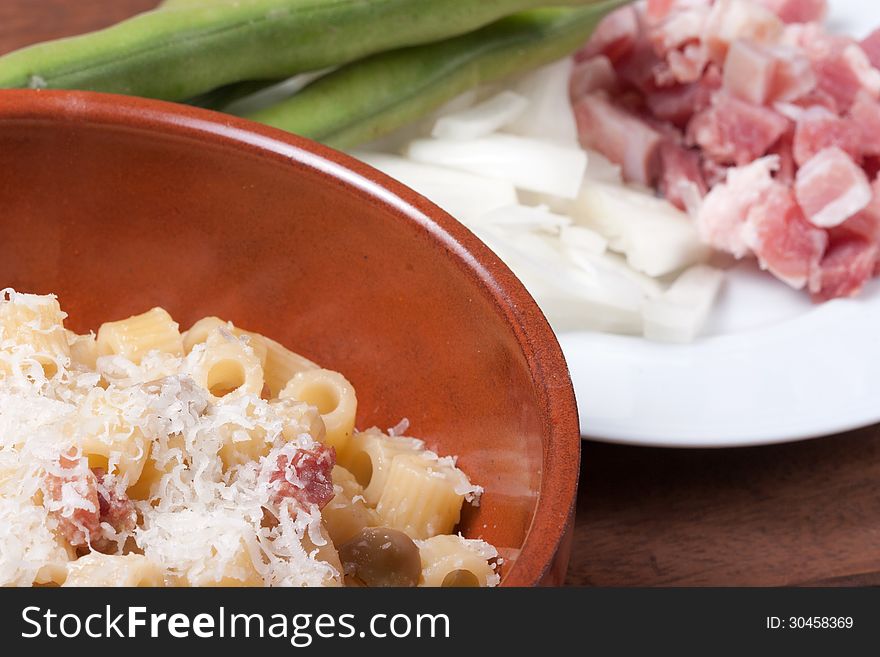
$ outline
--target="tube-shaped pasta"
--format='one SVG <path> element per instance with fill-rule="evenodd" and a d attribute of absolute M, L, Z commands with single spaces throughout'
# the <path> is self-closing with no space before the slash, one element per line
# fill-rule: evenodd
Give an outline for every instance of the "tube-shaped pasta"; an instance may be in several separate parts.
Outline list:
<path fill-rule="evenodd" d="M 182 335 L 185 354 L 189 354 L 195 345 L 206 342 L 211 333 L 216 329 L 221 327 L 225 328 L 237 337 L 248 335 L 248 343 L 260 360 L 261 366 L 265 371 L 267 356 L 267 349 L 265 344 L 250 334 L 217 317 L 211 316 L 200 319 L 195 323 Z"/>
<path fill-rule="evenodd" d="M 266 431 L 259 427 L 247 429 L 233 425 L 225 425 L 220 431 L 223 441 L 219 451 L 219 455 L 224 464 L 224 471 L 233 466 L 257 461 L 268 453 L 271 446 L 266 442 Z"/>
<path fill-rule="evenodd" d="M 66 317 L 54 295 L 44 295 L 22 294 L 9 291 L 0 291 L 0 342 L 21 346 L 28 345 L 33 349 L 34 359 L 41 364 L 47 377 L 55 376 L 60 366 L 66 365 L 70 356 L 70 351 L 63 321 Z"/>
<path fill-rule="evenodd" d="M 344 450 L 353 432 L 357 407 L 357 402 L 354 388 L 340 373 L 324 369 L 312 369 L 295 374 L 278 396 L 282 399 L 292 399 L 305 402 L 317 408 L 325 425 L 325 444 L 334 447 L 339 454 Z"/>
<path fill-rule="evenodd" d="M 426 452 L 397 455 L 393 460 L 376 510 L 385 525 L 402 531 L 415 539 L 426 539 L 437 535 L 450 533 L 458 522 L 465 494 L 471 487 L 465 475 L 445 459 L 440 459 Z"/>
<path fill-rule="evenodd" d="M 161 568 L 146 557 L 138 554 L 118 555 L 109 555 L 96 552 L 92 552 L 68 564 L 68 574 L 63 586 L 68 587 L 159 587 L 164 585 L 164 576 Z"/>
<path fill-rule="evenodd" d="M 204 343 L 203 350 L 195 360 L 191 373 L 195 383 L 208 391 L 216 401 L 227 395 L 238 396 L 248 394 L 260 396 L 263 386 L 263 374 L 259 359 L 246 341 L 234 336 L 227 330 L 221 327 L 215 330 Z"/>
<path fill-rule="evenodd" d="M 339 463 L 352 473 L 364 489 L 363 493 L 368 505 L 375 506 L 381 497 L 393 460 L 397 455 L 418 452 L 424 450 L 424 443 L 416 439 L 399 436 L 387 436 L 375 427 L 362 432 L 356 433 L 349 442 L 346 450 L 342 452 L 338 459 Z"/>
<path fill-rule="evenodd" d="M 476 586 L 483 587 L 496 584 L 498 577 L 490 561 L 498 555 L 493 547 L 481 540 L 467 539 L 457 535 L 439 535 L 423 541 L 417 541 L 422 565 L 422 573 L 419 585 L 429 587 L 454 586 Z"/>
<path fill-rule="evenodd" d="M 67 335 L 71 361 L 88 369 L 92 370 L 96 370 L 96 362 L 99 355 L 97 343 L 95 334 L 80 335 L 68 330 Z"/>
<path fill-rule="evenodd" d="M 302 546 L 306 553 L 310 554 L 314 553 L 314 558 L 319 561 L 323 561 L 332 567 L 336 574 L 326 576 L 322 582 L 322 586 L 331 587 L 339 587 L 343 586 L 343 579 L 344 573 L 340 558 L 336 547 L 328 532 L 328 528 L 322 523 L 320 531 L 321 535 L 325 542 L 323 545 L 317 546 L 311 539 L 308 531 L 303 535 L 302 542 Z"/>
<path fill-rule="evenodd" d="M 288 349 L 279 343 L 258 333 L 243 332 L 251 337 L 254 345 L 261 344 L 266 351 L 264 374 L 265 381 L 272 397 L 278 397 L 287 384 L 297 373 L 309 370 L 320 369 L 318 365 L 298 354 Z"/>
<path fill-rule="evenodd" d="M 33 584 L 40 586 L 59 586 L 63 585 L 68 575 L 68 565 L 72 560 L 76 559 L 76 551 L 63 539 L 57 536 L 56 544 L 49 552 L 35 576 Z"/>
<path fill-rule="evenodd" d="M 126 491 L 129 498 L 135 500 L 146 500 L 150 498 L 155 484 L 176 465 L 183 462 L 185 445 L 183 437 L 178 434 L 167 437 L 167 443 L 168 449 L 178 449 L 179 457 L 170 459 L 160 465 L 156 462 L 151 445 L 148 449 L 148 453 L 140 476 Z"/>
<path fill-rule="evenodd" d="M 143 356 L 153 350 L 178 356 L 183 356 L 183 344 L 178 325 L 164 309 L 157 307 L 144 313 L 121 320 L 105 323 L 100 326 L 97 336 L 98 351 L 100 355 L 119 355 L 139 365 Z"/>
<path fill-rule="evenodd" d="M 257 570 L 243 539 L 233 557 L 224 561 L 219 569 L 216 566 L 217 550 L 212 548 L 213 558 L 211 564 L 195 564 L 188 571 L 181 581 L 184 586 L 197 587 L 257 587 L 265 585 L 263 579 Z"/>
<path fill-rule="evenodd" d="M 85 400 L 78 410 L 77 420 L 83 435 L 79 445 L 82 454 L 87 457 L 91 468 L 99 467 L 112 474 L 119 475 L 130 485 L 140 478 L 149 453 L 149 442 L 138 427 L 132 426 L 126 418 L 122 406 L 115 403 L 113 395 L 109 392 L 101 391 Z"/>
<path fill-rule="evenodd" d="M 366 527 L 373 527 L 379 524 L 378 516 L 375 511 L 367 506 L 363 494 L 363 488 L 357 481 L 352 473 L 338 465 L 333 468 L 332 477 L 336 494 L 328 504 L 322 509 L 322 517 L 330 537 L 335 544 L 341 545 L 357 534 Z"/>
<path fill-rule="evenodd" d="M 283 422 L 283 434 L 286 441 L 295 441 L 297 437 L 305 433 L 315 440 L 321 442 L 325 441 L 325 426 L 320 414 L 315 407 L 307 403 L 289 399 L 276 399 L 269 402 L 270 407 Z"/>

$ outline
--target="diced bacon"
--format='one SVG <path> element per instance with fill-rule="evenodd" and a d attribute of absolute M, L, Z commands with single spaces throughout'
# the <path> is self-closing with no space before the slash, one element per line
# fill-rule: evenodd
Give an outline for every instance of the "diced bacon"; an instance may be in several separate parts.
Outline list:
<path fill-rule="evenodd" d="M 784 23 L 797 23 L 820 22 L 824 20 L 828 12 L 827 0 L 758 0 L 758 2 L 776 14 Z"/>
<path fill-rule="evenodd" d="M 321 510 L 335 495 L 331 473 L 336 461 L 335 449 L 319 444 L 314 450 L 298 450 L 291 459 L 283 454 L 278 456 L 275 468 L 268 479 L 273 491 L 272 498 L 274 503 L 279 504 L 288 499 L 304 509 L 309 509 L 314 504 Z"/>
<path fill-rule="evenodd" d="M 817 88 L 832 97 L 840 111 L 845 111 L 851 106 L 860 90 L 864 90 L 874 97 L 880 96 L 880 72 L 872 66 L 863 50 L 856 43 L 849 43 L 841 48 L 835 48 L 830 54 L 813 61 L 813 67 L 817 77 Z"/>
<path fill-rule="evenodd" d="M 681 83 L 690 83 L 698 81 L 702 75 L 709 62 L 708 50 L 702 44 L 695 43 L 684 46 L 682 50 L 673 50 L 667 53 L 667 63 L 669 71 L 676 82 Z"/>
<path fill-rule="evenodd" d="M 651 21 L 658 21 L 666 18 L 671 11 L 676 5 L 676 0 L 647 0 L 646 13 L 646 17 Z"/>
<path fill-rule="evenodd" d="M 793 153 L 794 159 L 798 166 L 802 166 L 820 151 L 828 147 L 835 146 L 847 153 L 855 161 L 859 161 L 861 157 L 861 150 L 860 146 L 861 134 L 857 125 L 850 119 L 842 118 L 822 107 L 812 107 L 803 111 L 796 123 L 793 146 Z"/>
<path fill-rule="evenodd" d="M 624 178 L 629 181 L 650 185 L 656 180 L 658 173 L 659 148 L 662 140 L 661 134 L 632 113 L 615 105 L 602 95 L 594 93 L 582 97 L 574 103 L 574 111 L 581 143 L 584 147 L 596 150 L 612 161 L 621 165 Z"/>
<path fill-rule="evenodd" d="M 844 48 L 855 41 L 846 36 L 827 32 L 819 22 L 802 23 L 798 23 L 785 25 L 779 40 L 780 44 L 795 48 L 804 53 L 811 61 L 816 61 Z"/>
<path fill-rule="evenodd" d="M 646 93 L 655 90 L 660 86 L 668 86 L 674 84 L 675 80 L 665 60 L 660 58 L 648 42 L 640 41 L 624 56 L 615 62 L 615 68 L 621 81 L 642 93 Z"/>
<path fill-rule="evenodd" d="M 801 166 L 797 173 L 794 186 L 797 199 L 807 218 L 814 225 L 825 228 L 839 225 L 862 210 L 870 203 L 872 196 L 871 186 L 863 170 L 857 166 L 846 152 L 836 147 L 828 147 L 819 152 Z"/>
<path fill-rule="evenodd" d="M 866 281 L 871 278 L 878 260 L 878 244 L 861 238 L 851 238 L 832 243 L 817 269 L 810 278 L 809 289 L 815 301 L 823 301 L 835 298 L 854 296 L 859 293 Z"/>
<path fill-rule="evenodd" d="M 774 102 L 780 101 L 787 102 L 798 100 L 808 94 L 816 88 L 817 80 L 810 61 L 806 56 L 792 48 L 784 46 L 775 46 L 769 49 L 775 58 L 774 76 L 769 91 L 769 101 Z"/>
<path fill-rule="evenodd" d="M 745 235 L 748 245 L 756 255 L 761 266 L 795 289 L 802 289 L 806 284 L 810 275 L 817 267 L 827 246 L 828 238 L 826 231 L 814 227 L 807 222 L 789 187 L 778 182 L 769 188 L 762 198 L 750 207 L 747 214 Z"/>
<path fill-rule="evenodd" d="M 880 102 L 865 91 L 859 91 L 849 111 L 849 115 L 860 134 L 859 142 L 861 153 L 870 156 L 880 156 Z"/>
<path fill-rule="evenodd" d="M 83 459 L 73 453 L 59 456 L 59 469 L 61 474 L 47 473 L 44 479 L 44 493 L 49 503 L 50 515 L 57 520 L 59 531 L 71 546 L 77 548 L 88 547 L 93 537 L 98 537 L 100 530 L 100 507 L 95 474 L 85 467 Z"/>
<path fill-rule="evenodd" d="M 787 131 L 770 149 L 769 154 L 779 157 L 779 165 L 774 177 L 776 181 L 790 186 L 794 181 L 796 170 L 796 165 L 793 154 L 793 131 Z"/>
<path fill-rule="evenodd" d="M 686 126 L 694 114 L 710 106 L 713 94 L 721 85 L 721 74 L 717 67 L 711 65 L 698 82 L 659 89 L 646 94 L 645 101 L 648 109 L 653 116 L 682 128 Z"/>
<path fill-rule="evenodd" d="M 659 186 L 660 191 L 667 200 L 683 210 L 687 209 L 687 199 L 704 197 L 708 190 L 703 178 L 698 151 L 686 149 L 667 139 L 660 148 L 661 175 Z"/>
<path fill-rule="evenodd" d="M 875 176 L 872 186 L 872 200 L 865 209 L 848 219 L 838 226 L 828 230 L 832 240 L 844 239 L 856 237 L 870 241 L 880 243 L 880 178 Z"/>
<path fill-rule="evenodd" d="M 59 468 L 63 474 L 47 473 L 45 479 L 45 493 L 51 507 L 50 514 L 57 519 L 60 532 L 72 547 L 79 548 L 90 547 L 95 550 L 106 551 L 114 545 L 113 541 L 106 540 L 101 534 L 101 523 L 108 523 L 115 533 L 130 532 L 135 528 L 137 516 L 133 503 L 124 493 L 118 493 L 102 468 L 87 469 L 84 457 L 70 453 L 59 457 Z"/>
<path fill-rule="evenodd" d="M 829 230 L 832 237 L 857 237 L 872 242 L 876 242 L 880 241 L 880 216 L 876 213 L 865 210 L 848 219 L 840 225 Z"/>
<path fill-rule="evenodd" d="M 750 209 L 757 203 L 776 185 L 772 177 L 772 172 L 778 168 L 778 158 L 771 156 L 756 160 L 750 164 L 729 170 L 726 182 L 714 186 L 705 197 L 695 217 L 696 226 L 702 240 L 713 247 L 741 258 L 749 252 L 749 246 L 747 242 L 746 222 Z"/>
<path fill-rule="evenodd" d="M 815 88 L 796 100 L 792 101 L 792 105 L 798 106 L 802 108 L 817 107 L 815 106 L 823 107 L 837 114 L 841 113 L 836 100 L 829 94 L 817 88 Z"/>
<path fill-rule="evenodd" d="M 109 481 L 106 473 L 101 468 L 95 468 L 91 470 L 96 477 L 99 506 L 100 522 L 109 524 L 117 534 L 132 531 L 136 527 L 137 513 L 133 503 L 125 493 L 120 493 L 115 485 Z M 100 540 L 97 547 L 102 548 Z"/>
<path fill-rule="evenodd" d="M 704 157 L 701 162 L 701 169 L 703 177 L 710 190 L 717 185 L 723 183 L 727 178 L 728 172 L 732 167 L 719 164 L 713 160 Z"/>
<path fill-rule="evenodd" d="M 738 39 L 731 44 L 728 50 L 723 69 L 723 87 L 727 93 L 738 98 L 756 105 L 763 105 L 769 98 L 773 89 L 776 75 L 777 58 L 766 49 L 744 40 Z"/>
<path fill-rule="evenodd" d="M 599 22 L 590 39 L 584 47 L 576 53 L 575 58 L 578 61 L 589 59 L 597 55 L 604 55 L 614 62 L 630 52 L 639 39 L 641 29 L 636 9 L 632 6 L 625 6 L 609 14 Z"/>
<path fill-rule="evenodd" d="M 569 89 L 571 98 L 575 100 L 594 91 L 601 90 L 612 92 L 617 89 L 617 75 L 609 59 L 603 55 L 596 56 L 576 63 L 571 75 Z"/>
<path fill-rule="evenodd" d="M 782 33 L 783 25 L 779 18 L 772 12 L 764 7 L 749 0 L 718 0 L 713 6 L 705 25 L 704 39 L 712 59 L 716 64 L 724 61 L 729 46 L 737 39 L 748 40 L 757 43 L 774 43 Z"/>
<path fill-rule="evenodd" d="M 768 150 L 788 129 L 789 123 L 787 119 L 769 108 L 755 106 L 723 93 L 719 93 L 714 97 L 712 106 L 694 116 L 688 127 L 687 136 L 689 143 L 703 148 L 707 156 L 723 164 L 745 165 L 765 154 Z"/>
<path fill-rule="evenodd" d="M 872 65 L 876 68 L 880 68 L 880 27 L 872 32 L 860 42 L 860 46 L 867 56 Z"/>
<path fill-rule="evenodd" d="M 672 51 L 688 44 L 701 40 L 709 13 L 709 5 L 683 8 L 669 12 L 662 20 L 654 21 L 648 30 L 648 38 L 658 55 L 663 56 Z"/>

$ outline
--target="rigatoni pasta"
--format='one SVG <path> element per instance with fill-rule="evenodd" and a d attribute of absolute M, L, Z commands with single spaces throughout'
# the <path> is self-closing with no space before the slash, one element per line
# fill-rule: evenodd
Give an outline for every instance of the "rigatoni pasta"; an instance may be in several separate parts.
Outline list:
<path fill-rule="evenodd" d="M 385 526 L 401 530 L 413 538 L 424 539 L 451 532 L 458 523 L 465 495 L 472 490 L 470 483 L 461 471 L 456 468 L 450 459 L 440 459 L 424 451 L 400 454 L 393 459 L 376 508 L 377 513 Z"/>
<path fill-rule="evenodd" d="M 5 289 L 0 297 L 0 527 L 0 585 L 125 586 L 400 586 L 498 583 L 494 548 L 481 541 L 464 542 L 453 534 L 463 506 L 481 494 L 449 457 L 440 458 L 417 439 L 356 428 L 357 398 L 353 385 L 340 373 L 320 367 L 278 343 L 216 317 L 202 318 L 181 335 L 178 325 L 162 307 L 101 325 L 96 334 L 79 335 L 64 328 L 65 315 L 53 296 L 24 295 Z"/>
<path fill-rule="evenodd" d="M 426 540 L 416 542 L 419 548 L 422 567 L 420 586 L 436 587 L 451 586 L 476 586 L 480 587 L 491 586 L 497 582 L 498 576 L 491 563 L 497 556 L 497 551 L 491 546 L 482 541 L 467 539 L 457 535 L 438 535 Z"/>
<path fill-rule="evenodd" d="M 97 346 L 99 355 L 118 355 L 138 365 L 145 354 L 153 350 L 179 357 L 183 352 L 183 344 L 178 325 L 164 309 L 157 307 L 139 315 L 133 316 L 128 319 L 104 323 L 99 329 L 97 335 Z"/>
<path fill-rule="evenodd" d="M 326 442 L 339 452 L 344 451 L 354 430 L 357 402 L 353 386 L 338 372 L 317 368 L 298 372 L 290 379 L 278 396 L 282 399 L 292 399 L 304 402 L 318 409 L 324 424 L 326 436 Z"/>
<path fill-rule="evenodd" d="M 355 435 L 347 448 L 340 457 L 340 461 L 356 478 L 364 488 L 364 496 L 368 504 L 374 506 L 378 503 L 384 489 L 394 459 L 400 455 L 420 452 L 425 449 L 423 441 L 401 436 L 390 436 L 383 433 L 377 428 L 373 427 Z"/>

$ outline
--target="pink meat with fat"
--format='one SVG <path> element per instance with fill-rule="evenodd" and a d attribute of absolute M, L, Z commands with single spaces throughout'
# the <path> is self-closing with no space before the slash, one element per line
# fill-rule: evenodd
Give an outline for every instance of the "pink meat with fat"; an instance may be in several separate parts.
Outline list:
<path fill-rule="evenodd" d="M 828 12 L 828 5 L 827 0 L 756 0 L 762 5 L 773 12 L 785 23 L 799 23 L 820 22 L 824 20 Z"/>
<path fill-rule="evenodd" d="M 596 27 L 590 40 L 574 55 L 577 61 L 589 59 L 598 55 L 604 55 L 614 63 L 631 51 L 641 35 L 641 27 L 636 7 L 629 5 L 614 11 L 603 18 Z"/>
<path fill-rule="evenodd" d="M 676 83 L 691 83 L 699 80 L 710 61 L 708 51 L 702 44 L 692 43 L 685 46 L 680 50 L 673 50 L 667 53 L 666 58 L 669 73 Z"/>
<path fill-rule="evenodd" d="M 710 57 L 716 63 L 722 63 L 731 44 L 738 39 L 746 40 L 756 43 L 776 43 L 783 31 L 783 23 L 772 11 L 750 0 L 716 0 L 706 20 L 703 39 L 709 51 Z"/>
<path fill-rule="evenodd" d="M 872 64 L 876 68 L 880 68 L 880 27 L 872 32 L 859 43 L 862 49 L 866 54 Z"/>
<path fill-rule="evenodd" d="M 715 95 L 712 106 L 695 115 L 688 127 L 687 136 L 689 144 L 701 147 L 707 156 L 722 164 L 745 165 L 766 154 L 772 145 L 785 133 L 789 126 L 789 121 L 772 109 L 756 106 L 733 97 L 723 92 Z"/>
<path fill-rule="evenodd" d="M 597 93 L 584 95 L 575 102 L 573 107 L 581 143 L 584 147 L 597 150 L 611 160 L 621 165 L 625 180 L 651 186 L 658 177 L 659 149 L 663 139 L 660 133 L 634 114 L 614 104 L 604 95 Z"/>
<path fill-rule="evenodd" d="M 849 42 L 844 44 L 839 43 L 827 54 L 813 61 L 813 69 L 817 78 L 817 89 L 834 99 L 838 110 L 843 111 L 849 109 L 859 92 L 864 91 L 876 98 L 880 95 L 880 71 L 874 68 L 865 53 L 858 44 Z"/>
<path fill-rule="evenodd" d="M 795 101 L 804 97 L 816 88 L 817 80 L 809 58 L 795 49 L 787 46 L 776 45 L 769 48 L 775 60 L 773 78 L 769 92 L 768 102 L 784 102 Z"/>
<path fill-rule="evenodd" d="M 880 102 L 866 91 L 859 91 L 849 111 L 852 123 L 859 133 L 859 143 L 861 153 L 868 156 L 880 156 Z"/>
<path fill-rule="evenodd" d="M 832 112 L 820 106 L 815 106 L 804 110 L 800 115 L 796 123 L 793 146 L 793 156 L 797 165 L 802 166 L 821 150 L 835 145 L 846 153 L 855 161 L 859 161 L 861 157 L 861 132 L 857 124 L 852 120 L 840 117 Z"/>
<path fill-rule="evenodd" d="M 772 174 L 779 166 L 778 157 L 770 156 L 756 160 L 746 166 L 728 169 L 726 181 L 716 185 L 708 192 L 695 215 L 695 224 L 702 240 L 713 247 L 731 254 L 738 258 L 742 258 L 750 252 L 746 224 L 750 209 L 762 199 L 775 185 Z"/>
<path fill-rule="evenodd" d="M 770 97 L 773 87 L 776 73 L 777 59 L 768 49 L 744 40 L 736 40 L 729 47 L 723 68 L 723 87 L 729 95 L 756 105 L 763 105 Z"/>
<path fill-rule="evenodd" d="M 574 65 L 569 84 L 569 89 L 571 100 L 576 100 L 585 95 L 600 90 L 611 92 L 617 91 L 618 85 L 617 75 L 610 60 L 604 55 L 597 56 L 578 62 Z"/>
<path fill-rule="evenodd" d="M 847 153 L 835 146 L 822 149 L 800 167 L 795 178 L 794 190 L 799 204 L 808 220 L 815 226 L 827 228 L 839 225 L 868 206 L 872 199 L 872 188 L 864 172 Z"/>
<path fill-rule="evenodd" d="M 713 95 L 722 85 L 720 69 L 711 65 L 699 81 L 688 84 L 681 84 L 653 91 L 644 95 L 644 100 L 651 115 L 663 121 L 669 122 L 683 129 L 694 115 L 710 106 Z"/>
<path fill-rule="evenodd" d="M 779 164 L 774 176 L 776 181 L 790 186 L 794 182 L 797 166 L 794 160 L 793 151 L 793 130 L 789 130 L 773 145 L 767 155 L 774 155 L 778 157 Z"/>
<path fill-rule="evenodd" d="M 621 164 L 626 180 L 655 186 L 672 203 L 691 210 L 703 240 L 740 258 L 752 252 L 766 269 L 796 288 L 806 285 L 816 300 L 854 294 L 877 269 L 880 238 L 880 196 L 864 170 L 880 171 L 880 70 L 880 29 L 859 43 L 847 37 L 827 33 L 819 23 L 827 13 L 827 0 L 648 0 L 613 13 L 601 23 L 594 38 L 579 53 L 571 88 L 582 143 Z M 618 92 L 613 101 L 602 92 Z"/>
<path fill-rule="evenodd" d="M 826 231 L 816 228 L 807 222 L 790 188 L 783 184 L 776 182 L 749 208 L 746 217 L 745 240 L 758 259 L 760 266 L 795 289 L 803 288 L 811 275 L 817 268 L 827 246 L 828 238 Z"/>
<path fill-rule="evenodd" d="M 659 183 L 659 188 L 664 197 L 680 209 L 686 210 L 706 194 L 708 189 L 702 174 L 699 155 L 695 150 L 688 149 L 667 139 L 660 148 L 661 177 Z"/>
<path fill-rule="evenodd" d="M 844 239 L 830 245 L 827 252 L 809 281 L 809 289 L 814 301 L 824 301 L 835 298 L 856 296 L 864 285 L 873 276 L 878 258 L 878 244 L 858 237 Z"/>

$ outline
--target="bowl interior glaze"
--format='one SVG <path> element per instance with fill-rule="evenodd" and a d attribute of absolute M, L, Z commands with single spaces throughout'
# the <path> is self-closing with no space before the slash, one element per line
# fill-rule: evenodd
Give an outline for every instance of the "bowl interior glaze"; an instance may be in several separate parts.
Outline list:
<path fill-rule="evenodd" d="M 569 523 L 577 480 L 580 443 L 570 379 L 554 336 L 528 294 L 498 259 L 450 217 L 412 191 L 348 157 L 299 138 L 222 115 L 159 102 L 74 92 L 0 91 L 0 226 L 0 287 L 58 295 L 72 328 L 82 332 L 161 304 L 185 327 L 204 315 L 216 315 L 269 336 L 325 366 L 343 372 L 357 388 L 359 427 L 390 427 L 406 416 L 412 433 L 442 454 L 458 454 L 460 467 L 487 490 L 479 508 L 465 513 L 462 532 L 497 544 L 508 559 L 503 569 L 505 584 L 529 585 L 558 578 L 560 542 Z"/>

